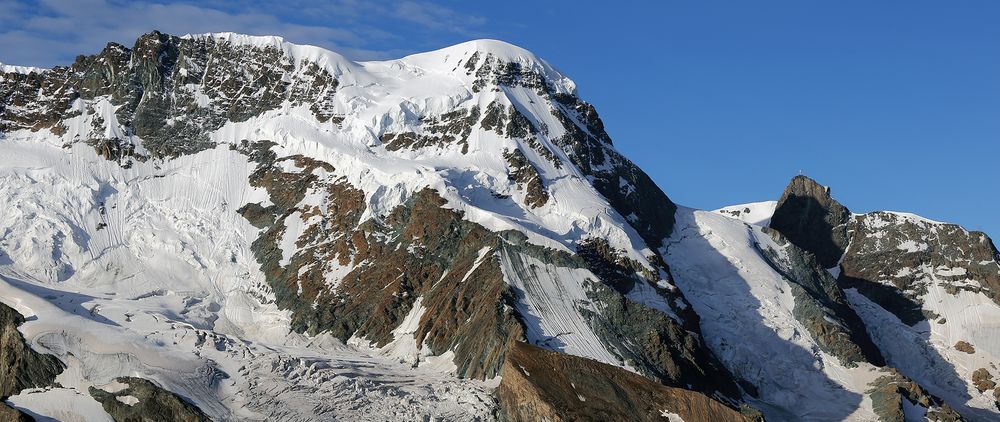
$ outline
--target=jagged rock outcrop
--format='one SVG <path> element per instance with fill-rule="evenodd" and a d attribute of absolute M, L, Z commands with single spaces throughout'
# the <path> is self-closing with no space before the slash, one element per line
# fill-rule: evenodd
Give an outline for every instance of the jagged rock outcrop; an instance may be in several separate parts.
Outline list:
<path fill-rule="evenodd" d="M 907 420 L 907 413 L 904 407 L 919 407 L 924 414 L 925 420 L 929 421 L 950 422 L 964 421 L 965 419 L 940 399 L 928 393 L 916 383 L 902 375 L 894 369 L 888 369 L 886 374 L 881 376 L 871 383 L 870 388 L 867 392 L 873 404 L 873 409 L 880 422 L 903 422 Z"/>
<path fill-rule="evenodd" d="M 527 159 L 519 149 L 515 149 L 514 151 L 506 152 L 505 157 L 511 169 L 510 178 L 516 181 L 526 192 L 526 200 L 528 205 L 532 207 L 539 207 L 543 205 L 548 201 L 549 197 L 538 171 Z"/>
<path fill-rule="evenodd" d="M 27 343 L 16 327 L 25 322 L 24 317 L 14 309 L 0 302 L 0 419 L 12 421 L 30 421 L 34 419 L 19 410 L 1 402 L 25 389 L 44 387 L 54 385 L 56 376 L 63 371 L 64 365 L 54 356 L 36 352 Z"/>
<path fill-rule="evenodd" d="M 887 212 L 874 212 L 857 217 L 851 224 L 850 248 L 845 255 L 841 267 L 841 283 L 846 287 L 856 287 L 864 294 L 895 314 L 909 326 L 923 320 L 939 318 L 932 311 L 923 309 L 921 298 L 933 284 L 941 286 L 953 294 L 963 291 L 983 294 L 1000 304 L 1000 266 L 996 247 L 984 233 L 967 231 L 956 225 L 936 223 L 916 217 Z"/>
<path fill-rule="evenodd" d="M 646 173 L 614 149 L 595 108 L 575 95 L 555 94 L 555 115 L 564 127 L 566 133 L 555 141 L 575 164 L 589 177 L 593 185 L 621 215 L 626 217 L 634 226 L 648 246 L 654 249 L 659 248 L 664 240 L 672 233 L 677 207 Z"/>
<path fill-rule="evenodd" d="M 113 113 L 121 127 L 97 128 L 89 133 L 69 133 L 74 139 L 127 149 L 131 147 L 131 135 L 143 138 L 145 148 L 155 157 L 173 156 L 195 153 L 212 147 L 207 134 L 228 122 L 240 122 L 277 108 L 286 102 L 309 105 L 318 120 L 327 121 L 334 117 L 330 111 L 330 99 L 337 89 L 337 81 L 329 72 L 313 62 L 292 63 L 278 46 L 239 46 L 225 39 L 212 37 L 182 38 L 154 31 L 139 37 L 132 48 L 111 42 L 97 55 L 79 56 L 71 66 L 54 68 L 46 72 L 9 73 L 0 78 L 0 98 L 8 99 L 0 104 L 0 132 L 28 129 L 34 131 L 47 129 L 58 135 L 67 134 L 67 120 L 83 116 Z M 74 106 L 76 99 L 91 100 L 106 98 L 112 108 L 104 110 L 99 102 L 81 108 Z"/>
<path fill-rule="evenodd" d="M 838 282 L 845 288 L 855 288 L 909 325 L 936 316 L 921 308 L 921 297 L 927 290 L 927 285 L 933 281 L 944 284 L 953 292 L 964 290 L 982 293 L 1000 304 L 1000 266 L 996 247 L 984 233 L 967 231 L 956 225 L 939 223 L 906 214 L 879 211 L 852 217 L 849 210 L 831 197 L 827 188 L 804 176 L 796 176 L 785 190 L 769 225 L 784 235 L 794 244 L 816 255 L 821 264 L 830 269 L 840 261 Z M 975 280 L 976 284 L 964 281 Z"/>
<path fill-rule="evenodd" d="M 181 422 L 206 422 L 211 421 L 202 411 L 182 398 L 168 391 L 145 379 L 133 377 L 119 377 L 115 381 L 125 386 L 119 390 L 112 392 L 90 386 L 89 393 L 100 403 L 108 414 L 117 422 L 148 421 Z"/>
<path fill-rule="evenodd" d="M 968 231 L 956 225 L 936 222 L 911 214 L 883 211 L 851 216 L 845 208 L 829 196 L 829 191 L 810 179 L 798 175 L 787 188 L 771 222 L 771 227 L 786 235 L 792 243 L 835 264 L 839 288 L 847 292 L 848 301 L 861 316 L 867 329 L 889 364 L 911 379 L 914 386 L 928 388 L 958 411 L 976 421 L 995 413 L 993 386 L 989 383 L 995 372 L 983 365 L 995 368 L 1000 357 L 976 346 L 996 337 L 995 330 L 977 324 L 986 315 L 998 315 L 998 281 L 1000 277 L 1000 257 L 992 241 L 984 233 Z M 931 340 L 941 335 L 955 335 L 958 339 L 943 343 Z M 899 413 L 897 399 L 893 400 L 892 412 Z M 913 359 L 915 354 L 928 360 Z M 894 421 L 897 416 L 883 418 Z M 938 415 L 943 421 L 951 418 Z"/>
<path fill-rule="evenodd" d="M 0 350 L 0 394 L 0 399 L 4 399 L 19 392 L 24 389 L 50 386 L 54 384 L 56 376 L 64 370 L 64 365 L 54 356 L 36 352 L 27 343 L 16 327 L 25 322 L 24 317 L 11 307 L 0 303 Z"/>
<path fill-rule="evenodd" d="M 831 197 L 830 189 L 805 176 L 800 175 L 793 178 L 782 194 L 770 222 L 770 226 L 781 233 L 793 243 L 815 255 L 818 262 L 825 268 L 835 267 L 848 244 L 848 224 L 851 218 L 849 210 Z"/>
<path fill-rule="evenodd" d="M 630 420 L 639 421 L 679 420 L 694 422 L 751 421 L 737 411 L 698 392 L 661 385 L 624 369 L 581 358 L 544 350 L 518 341 L 513 345 L 503 369 L 503 377 L 498 391 L 504 418 L 510 421 Z"/>

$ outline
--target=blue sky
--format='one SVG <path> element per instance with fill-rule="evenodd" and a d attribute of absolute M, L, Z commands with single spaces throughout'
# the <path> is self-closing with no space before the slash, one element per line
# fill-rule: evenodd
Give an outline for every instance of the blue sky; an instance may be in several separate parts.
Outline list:
<path fill-rule="evenodd" d="M 391 58 L 478 38 L 498 38 L 532 50 L 575 80 L 583 98 L 595 104 L 618 148 L 644 168 L 677 203 L 702 208 L 777 198 L 787 181 L 800 171 L 832 187 L 834 195 L 856 212 L 884 209 L 910 211 L 937 220 L 953 222 L 1000 237 L 1000 1 L 712 1 L 614 2 L 612 7 L 573 1 L 436 2 L 342 0 L 320 3 L 299 1 L 130 3 L 99 0 L 31 2 L 0 0 L 0 63 L 45 66 L 70 63 L 76 54 L 97 52 L 108 40 L 131 44 L 137 35 L 155 28 L 175 34 L 225 31 L 283 35 L 288 41 L 321 45 L 357 59 Z"/>

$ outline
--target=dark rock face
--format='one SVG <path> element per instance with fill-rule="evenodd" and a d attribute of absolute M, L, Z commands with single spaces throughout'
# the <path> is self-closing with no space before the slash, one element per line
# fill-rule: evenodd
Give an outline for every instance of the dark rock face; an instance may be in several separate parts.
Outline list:
<path fill-rule="evenodd" d="M 504 154 L 509 166 L 510 170 L 509 178 L 517 182 L 526 193 L 525 201 L 530 207 L 535 208 L 542 206 L 548 201 L 549 197 L 538 171 L 524 155 L 519 148 L 512 151 L 508 151 Z"/>
<path fill-rule="evenodd" d="M 615 150 L 594 107 L 573 95 L 554 94 L 553 113 L 562 123 L 565 134 L 554 141 L 574 164 L 588 177 L 592 184 L 622 216 L 626 217 L 650 248 L 657 250 L 671 233 L 674 225 L 676 206 L 644 172 Z"/>
<path fill-rule="evenodd" d="M 36 420 L 29 415 L 17 409 L 10 406 L 5 403 L 0 403 L 0 420 L 14 422 L 32 422 Z"/>
<path fill-rule="evenodd" d="M 540 93 L 554 92 L 546 77 L 535 69 L 525 68 L 521 63 L 504 61 L 491 53 L 474 52 L 462 66 L 468 75 L 475 75 L 476 79 L 473 84 L 472 89 L 475 93 L 487 89 L 499 91 L 501 86 L 517 86 L 531 88 Z"/>
<path fill-rule="evenodd" d="M 484 56 L 476 53 L 464 65 L 468 74 L 478 77 L 472 90 L 477 91 L 491 85 L 498 91 L 503 86 L 520 86 L 533 88 L 550 101 L 551 112 L 561 123 L 564 134 L 552 141 L 581 171 L 621 215 L 626 217 L 652 249 L 657 249 L 673 230 L 676 206 L 646 174 L 612 147 L 612 142 L 595 108 L 575 95 L 556 92 L 542 74 L 514 63 L 505 63 L 489 54 Z M 515 138 L 525 138 L 541 156 L 548 158 L 558 166 L 559 162 L 551 151 L 534 141 L 532 133 L 550 133 L 554 128 L 536 127 L 515 108 L 493 103 L 485 110 L 482 128 Z"/>
<path fill-rule="evenodd" d="M 659 311 L 643 305 L 618 294 L 611 287 L 593 282 L 588 287 L 587 297 L 600 306 L 601 312 L 583 312 L 595 333 L 630 366 L 637 369 L 639 373 L 659 381 L 665 385 L 688 388 L 712 395 L 718 399 L 736 402 L 741 396 L 732 376 L 699 340 L 672 318 Z"/>
<path fill-rule="evenodd" d="M 404 149 L 414 150 L 434 146 L 445 148 L 454 145 L 460 145 L 462 154 L 468 153 L 469 146 L 467 140 L 472 131 L 473 126 L 478 122 L 480 115 L 478 105 L 467 110 L 463 109 L 452 111 L 440 116 L 422 118 L 425 132 L 420 134 L 412 132 L 396 133 L 388 133 L 382 135 L 381 141 L 389 151 Z"/>
<path fill-rule="evenodd" d="M 956 225 L 936 223 L 895 213 L 879 211 L 852 217 L 847 209 L 830 197 L 829 190 L 804 176 L 797 176 L 790 183 L 776 209 L 770 226 L 784 235 L 794 244 L 815 255 L 820 264 L 828 268 L 840 263 L 839 285 L 843 288 L 855 288 L 871 300 L 892 313 L 909 325 L 939 317 L 924 310 L 920 299 L 930 283 L 943 283 L 954 293 L 964 290 L 982 293 L 1000 303 L 1000 262 L 995 245 L 984 233 L 967 231 Z"/>
<path fill-rule="evenodd" d="M 24 389 L 50 386 L 54 384 L 56 376 L 63 371 L 64 365 L 54 356 L 36 352 L 27 343 L 16 327 L 24 322 L 24 318 L 16 310 L 0 303 L 0 350 L 0 399 L 5 399 L 19 392 Z"/>
<path fill-rule="evenodd" d="M 120 377 L 115 380 L 128 386 L 120 391 L 112 393 L 91 386 L 89 392 L 97 401 L 101 403 L 105 411 L 117 422 L 147 421 L 198 422 L 206 422 L 210 420 L 202 411 L 192 404 L 178 396 L 160 387 L 145 379 L 132 377 Z M 134 397 L 135 403 L 128 404 L 120 400 L 128 400 Z"/>
<path fill-rule="evenodd" d="M 147 149 L 157 158 L 194 153 L 214 146 L 206 135 L 229 121 L 240 122 L 277 108 L 288 99 L 295 105 L 306 104 L 320 121 L 335 119 L 331 112 L 332 97 L 338 84 L 333 76 L 313 62 L 292 63 L 278 47 L 237 46 L 223 39 L 209 38 L 188 39 L 152 32 L 139 37 L 132 49 L 112 42 L 98 55 L 80 56 L 70 67 L 58 67 L 41 74 L 5 74 L 0 77 L 0 101 L 0 133 L 21 129 L 37 130 L 48 129 L 57 134 L 65 133 L 60 121 L 81 113 L 70 108 L 74 100 L 108 96 L 124 132 L 141 137 Z M 102 140 L 104 130 L 100 130 L 84 141 L 105 143 L 128 144 L 130 139 Z"/>
<path fill-rule="evenodd" d="M 814 254 L 819 264 L 826 268 L 834 267 L 842 256 L 848 242 L 847 230 L 851 217 L 849 210 L 831 197 L 829 188 L 823 186 L 805 176 L 796 176 L 785 189 L 777 205 L 769 226 L 780 232 L 794 244 Z"/>
<path fill-rule="evenodd" d="M 503 377 L 498 391 L 504 418 L 511 421 L 630 420 L 665 420 L 671 413 L 689 422 L 708 421 L 744 421 L 749 420 L 735 410 L 700 393 L 683 389 L 663 386 L 626 370 L 586 359 L 552 352 L 518 342 L 513 345 L 503 369 Z"/>
<path fill-rule="evenodd" d="M 846 287 L 855 287 L 872 300 L 898 316 L 904 322 L 911 325 L 924 320 L 938 317 L 922 310 L 920 298 L 931 283 L 944 284 L 953 294 L 963 290 L 982 293 L 1000 304 L 1000 270 L 996 247 L 984 233 L 967 231 L 956 225 L 934 223 L 889 212 L 874 212 L 860 216 L 852 223 L 850 246 L 843 260 L 840 281 Z M 979 283 L 971 283 L 967 280 L 975 280 Z"/>
<path fill-rule="evenodd" d="M 789 285 L 795 301 L 793 316 L 807 328 L 822 350 L 835 356 L 847 366 L 853 366 L 860 362 L 867 362 L 877 366 L 885 366 L 884 358 L 867 333 L 864 324 L 848 303 L 836 281 L 825 269 L 821 268 L 813 255 L 788 242 L 780 233 L 773 229 L 766 231 L 779 245 L 784 246 L 784 254 L 769 248 L 763 249 L 758 248 L 771 266 L 786 279 Z"/>
<path fill-rule="evenodd" d="M 55 378 L 62 372 L 65 367 L 55 356 L 38 353 L 31 348 L 17 329 L 25 320 L 22 315 L 12 308 L 0 303 L 0 420 L 11 421 L 33 421 L 32 417 L 2 402 L 25 389 L 51 386 L 55 384 Z"/>

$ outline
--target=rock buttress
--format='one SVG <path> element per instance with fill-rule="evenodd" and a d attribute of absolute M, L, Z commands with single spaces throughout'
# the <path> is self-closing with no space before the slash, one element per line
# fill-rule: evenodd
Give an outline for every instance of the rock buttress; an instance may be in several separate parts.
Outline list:
<path fill-rule="evenodd" d="M 503 369 L 503 377 L 498 391 L 503 417 L 510 421 L 630 420 L 655 421 L 667 420 L 672 415 L 688 422 L 749 421 L 740 412 L 697 392 L 664 386 L 627 370 L 587 359 L 553 352 L 518 342 L 513 344 Z"/>

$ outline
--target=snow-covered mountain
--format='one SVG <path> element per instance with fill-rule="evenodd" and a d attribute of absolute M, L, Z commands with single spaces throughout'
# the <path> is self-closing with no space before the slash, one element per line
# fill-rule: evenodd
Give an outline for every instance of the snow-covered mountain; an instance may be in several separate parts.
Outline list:
<path fill-rule="evenodd" d="M 0 298 L 8 337 L 2 351 L 26 362 L 2 375 L 20 382 L 1 392 L 12 412 L 61 420 L 123 420 L 134 417 L 228 420 L 605 419 L 725 420 L 900 420 L 914 416 L 982 420 L 999 417 L 993 393 L 995 328 L 989 321 L 1000 276 L 995 246 L 981 234 L 896 213 L 851 214 L 808 178 L 795 178 L 780 200 L 704 212 L 676 206 L 642 171 L 615 150 L 595 109 L 579 97 L 572 81 L 532 53 L 499 41 L 479 40 L 392 61 L 354 62 L 322 48 L 289 44 L 278 38 L 223 33 L 177 37 L 155 32 L 140 37 L 132 48 L 112 43 L 101 52 L 49 70 L 7 66 L 0 69 L 0 196 L 8 206 L 0 218 Z"/>

